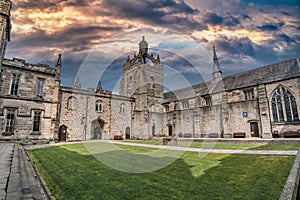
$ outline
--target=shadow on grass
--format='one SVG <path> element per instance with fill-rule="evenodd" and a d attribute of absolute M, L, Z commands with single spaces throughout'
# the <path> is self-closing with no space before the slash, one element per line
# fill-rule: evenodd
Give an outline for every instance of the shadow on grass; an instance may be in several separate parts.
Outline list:
<path fill-rule="evenodd" d="M 97 160 L 91 155 L 86 150 L 82 144 L 76 144 L 50 148 L 31 150 L 30 154 L 46 181 L 51 191 L 57 199 L 133 199 L 226 199 L 278 199 L 295 157 L 289 156 L 236 155 L 208 154 L 204 159 L 199 159 L 198 154 L 191 152 L 187 152 L 169 166 L 153 172 L 136 174 L 132 173 L 127 173 L 112 169 Z M 105 152 L 94 156 L 99 157 L 104 157 L 107 159 L 113 159 L 123 155 L 120 151 Z M 149 160 L 154 161 L 148 155 L 140 154 L 136 154 L 135 159 Z M 155 158 L 157 164 L 174 158 L 165 156 Z M 120 163 L 121 167 L 125 163 Z M 127 162 L 125 158 L 122 161 Z"/>

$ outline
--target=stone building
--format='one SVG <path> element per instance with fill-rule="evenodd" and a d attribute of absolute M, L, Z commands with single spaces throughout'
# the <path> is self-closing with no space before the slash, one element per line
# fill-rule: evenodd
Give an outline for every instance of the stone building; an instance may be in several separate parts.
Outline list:
<path fill-rule="evenodd" d="M 13 58 L 12 60 L 4 58 L 6 45 L 10 38 L 10 18 L 11 0 L 0 0 L 0 32 L 1 38 L 0 59 L 0 140 L 47 140 L 68 141 L 102 139 L 113 139 L 117 137 L 125 139 L 147 139 L 160 136 L 168 136 L 202 138 L 207 137 L 229 138 L 236 137 L 251 137 L 272 138 L 276 132 L 281 138 L 285 131 L 299 132 L 300 128 L 299 114 L 300 90 L 300 65 L 298 59 L 293 59 L 248 71 L 223 77 L 215 48 L 213 48 L 213 57 L 214 70 L 211 81 L 200 83 L 191 87 L 165 93 L 163 88 L 164 66 L 159 56 L 149 52 L 149 48 L 144 36 L 139 45 L 139 52 L 124 60 L 123 75 L 120 85 L 120 96 L 104 90 L 99 82 L 95 89 L 82 89 L 79 76 L 73 87 L 62 86 L 60 82 L 60 76 L 63 63 L 60 54 L 54 68 L 41 64 L 31 64 L 21 59 Z"/>

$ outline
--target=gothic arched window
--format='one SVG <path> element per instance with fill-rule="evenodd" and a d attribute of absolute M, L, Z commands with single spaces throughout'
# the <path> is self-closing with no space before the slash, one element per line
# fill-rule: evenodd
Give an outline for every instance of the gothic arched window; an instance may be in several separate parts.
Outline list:
<path fill-rule="evenodd" d="M 120 110 L 119 113 L 124 114 L 126 113 L 126 107 L 124 103 L 123 102 L 120 106 Z"/>
<path fill-rule="evenodd" d="M 103 107 L 102 104 L 103 104 L 101 100 L 97 100 L 95 104 L 95 108 L 96 112 L 102 112 L 103 111 Z"/>
<path fill-rule="evenodd" d="M 287 89 L 283 87 L 278 87 L 275 91 L 271 99 L 272 112 L 273 116 L 273 121 L 276 122 L 284 122 L 299 121 L 299 117 L 298 113 L 297 104 L 296 100 L 292 93 Z"/>
<path fill-rule="evenodd" d="M 76 97 L 72 96 L 68 98 L 67 105 L 67 109 L 72 110 L 73 110 L 77 109 L 78 103 Z"/>

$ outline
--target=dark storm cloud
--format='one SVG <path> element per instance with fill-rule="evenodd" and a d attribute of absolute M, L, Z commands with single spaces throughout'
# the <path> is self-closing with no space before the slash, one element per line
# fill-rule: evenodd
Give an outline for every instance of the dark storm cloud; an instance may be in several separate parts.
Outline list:
<path fill-rule="evenodd" d="M 58 10 L 63 6 L 69 6 L 84 7 L 89 5 L 89 0 L 48 0 L 30 1 L 26 1 L 23 0 L 19 1 L 13 2 L 13 6 L 16 10 L 17 8 L 30 9 L 45 9 Z"/>
<path fill-rule="evenodd" d="M 276 25 L 270 24 L 265 24 L 267 25 L 260 26 L 257 28 L 263 31 L 277 31 L 279 29 Z"/>
<path fill-rule="evenodd" d="M 222 51 L 227 53 L 233 55 L 233 54 L 240 55 L 254 56 L 255 52 L 254 51 L 253 44 L 249 38 L 229 38 L 225 36 L 221 36 L 217 38 L 214 43 L 215 43 L 216 47 Z"/>
<path fill-rule="evenodd" d="M 215 13 L 211 12 L 208 12 L 204 14 L 203 19 L 204 24 L 208 24 L 213 26 L 220 25 L 218 26 L 223 25 L 229 27 L 234 27 L 240 25 L 240 20 L 236 17 L 229 15 L 222 17 L 224 16 L 220 16 Z M 243 16 L 246 18 L 249 18 L 248 14 L 247 16 Z"/>
<path fill-rule="evenodd" d="M 222 24 L 224 19 L 222 19 L 224 18 L 219 16 L 215 13 L 211 13 L 209 12 L 205 14 L 203 18 L 203 21 L 206 25 L 206 23 L 212 25 L 220 25 Z"/>
<path fill-rule="evenodd" d="M 263 44 L 259 44 L 251 42 L 250 38 L 244 37 L 246 38 L 229 38 L 222 36 L 215 39 L 214 43 L 218 51 L 221 51 L 223 54 L 222 60 L 223 64 L 229 64 L 237 66 L 241 63 L 244 58 L 248 57 L 253 59 L 261 65 L 263 65 L 278 62 L 279 60 L 279 55 L 274 49 L 276 43 L 272 40 L 269 41 Z M 251 66 L 254 67 L 256 66 Z"/>
<path fill-rule="evenodd" d="M 278 40 L 281 41 L 285 42 L 287 45 L 292 45 L 290 44 L 297 42 L 289 36 L 285 34 L 278 34 L 277 37 Z"/>
<path fill-rule="evenodd" d="M 281 22 L 279 23 L 273 23 L 265 24 L 261 26 L 258 26 L 257 28 L 262 31 L 277 31 L 286 24 L 283 23 L 285 22 Z"/>
<path fill-rule="evenodd" d="M 150 24 L 161 26 L 166 26 L 172 29 L 177 30 L 183 30 L 187 31 L 196 29 L 199 30 L 207 29 L 207 27 L 198 22 L 194 17 L 200 13 L 197 9 L 194 9 L 188 5 L 183 1 L 168 0 L 154 1 L 147 0 L 143 1 L 129 0 L 105 0 L 102 2 L 102 6 L 103 6 L 111 11 L 111 15 L 117 17 L 127 18 L 130 20 L 138 20 Z"/>
<path fill-rule="evenodd" d="M 12 37 L 17 39 L 19 47 L 29 47 L 27 46 L 34 47 L 58 47 L 69 48 L 73 51 L 80 51 L 90 49 L 93 40 L 98 40 L 102 38 L 105 32 L 118 32 L 123 28 L 119 27 L 115 27 L 95 26 L 89 26 L 75 27 L 69 26 L 71 27 L 66 28 L 55 34 L 51 35 L 42 30 L 36 30 L 32 34 L 28 35 L 19 35 L 15 33 L 12 34 Z"/>
<path fill-rule="evenodd" d="M 265 5 L 282 6 L 300 6 L 300 1 L 298 0 L 241 0 L 242 2 L 247 3 L 254 3 L 260 5 Z"/>

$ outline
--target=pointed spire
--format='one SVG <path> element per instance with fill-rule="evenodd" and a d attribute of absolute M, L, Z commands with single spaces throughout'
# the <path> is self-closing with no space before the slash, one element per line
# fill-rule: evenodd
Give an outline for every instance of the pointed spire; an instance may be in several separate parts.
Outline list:
<path fill-rule="evenodd" d="M 78 76 L 74 85 L 74 88 L 79 89 L 81 88 L 81 84 L 79 78 L 79 76 Z"/>
<path fill-rule="evenodd" d="M 96 93 L 102 93 L 103 91 L 102 85 L 100 79 L 99 81 L 96 89 Z"/>
<path fill-rule="evenodd" d="M 61 65 L 62 61 L 61 63 L 61 54 L 59 54 L 59 57 L 56 65 Z"/>
<path fill-rule="evenodd" d="M 220 67 L 218 58 L 216 52 L 215 46 L 213 46 L 213 60 L 214 64 L 213 73 L 213 79 L 216 80 L 222 79 L 222 71 Z"/>
<path fill-rule="evenodd" d="M 216 52 L 215 46 L 213 46 L 213 54 L 214 58 L 213 56 L 214 67 L 214 71 L 220 71 L 221 73 L 221 71 L 218 59 Z"/>
<path fill-rule="evenodd" d="M 56 80 L 60 80 L 61 67 L 62 67 L 61 55 L 60 53 L 56 64 L 56 77 L 55 75 Z"/>

